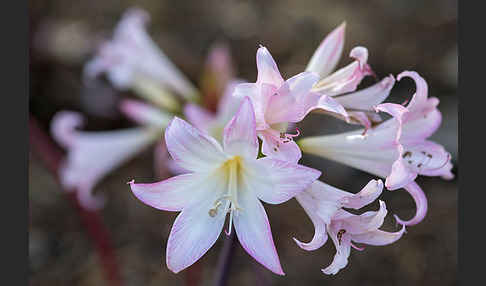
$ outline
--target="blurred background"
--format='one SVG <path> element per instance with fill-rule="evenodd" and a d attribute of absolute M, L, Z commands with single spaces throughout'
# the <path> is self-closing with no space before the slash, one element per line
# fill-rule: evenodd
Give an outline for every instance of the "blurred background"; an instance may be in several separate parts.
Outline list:
<path fill-rule="evenodd" d="M 265 205 L 270 221 L 275 242 L 286 277 L 281 277 L 266 271 L 237 244 L 229 278 L 230 285 L 457 285 L 457 148 L 457 2 L 452 0 L 366 1 L 178 1 L 156 0 L 133 1 L 115 0 L 96 1 L 34 0 L 30 2 L 30 113 L 37 118 L 41 128 L 47 131 L 53 115 L 60 110 L 81 111 L 86 117 L 86 130 L 110 130 L 134 125 L 117 111 L 117 100 L 132 95 L 116 90 L 108 81 L 101 81 L 95 86 L 84 86 L 81 77 L 82 67 L 91 56 L 100 40 L 111 35 L 116 23 L 127 8 L 137 6 L 148 11 L 151 17 L 147 29 L 154 40 L 166 54 L 195 84 L 199 86 L 208 50 L 215 41 L 224 41 L 230 46 L 237 76 L 252 82 L 256 77 L 255 53 L 260 43 L 271 51 L 285 79 L 301 72 L 324 36 L 345 20 L 347 24 L 345 46 L 339 68 L 351 62 L 347 55 L 353 46 L 362 45 L 369 49 L 369 63 L 379 77 L 411 70 L 419 72 L 429 83 L 429 96 L 439 97 L 443 123 L 432 139 L 443 144 L 452 155 L 456 179 L 449 181 L 424 177 L 417 179 L 429 199 L 429 213 L 421 224 L 409 228 L 401 240 L 389 246 L 377 247 L 370 246 L 361 252 L 352 250 L 348 266 L 335 276 L 325 276 L 320 270 L 331 263 L 335 250 L 331 242 L 315 252 L 304 252 L 291 239 L 294 235 L 305 242 L 313 236 L 313 225 L 295 200 L 277 206 Z M 29 253 L 31 285 L 107 285 L 99 257 L 76 211 L 52 175 L 35 154 L 31 154 L 29 176 L 30 221 L 29 230 Z M 132 178 L 153 176 L 153 150 L 146 150 L 99 183 L 94 191 L 103 193 L 109 198 L 100 216 L 111 234 L 123 285 L 186 285 L 188 270 L 175 275 L 165 266 L 165 246 L 176 213 L 162 212 L 149 207 L 134 198 L 125 182 Z M 350 192 L 358 192 L 373 176 L 320 158 L 304 155 L 301 163 L 324 171 L 321 180 Z M 329 134 L 355 128 L 347 126 L 329 117 L 313 114 L 299 125 L 304 135 Z M 390 212 L 409 219 L 416 209 L 409 195 L 401 190 L 393 193 L 386 191 L 382 194 Z M 222 237 L 198 263 L 202 285 L 211 285 L 218 255 L 224 242 Z M 389 101 L 401 103 L 413 94 L 415 88 L 412 80 L 401 80 L 393 89 Z M 397 229 L 390 216 L 383 229 L 392 231 Z M 378 209 L 375 201 L 369 209 Z"/>

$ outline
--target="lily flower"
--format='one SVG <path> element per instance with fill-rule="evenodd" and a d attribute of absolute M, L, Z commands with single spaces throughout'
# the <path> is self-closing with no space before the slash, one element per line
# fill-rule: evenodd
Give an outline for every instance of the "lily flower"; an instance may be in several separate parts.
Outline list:
<path fill-rule="evenodd" d="M 370 75 L 374 75 L 373 71 L 367 63 L 368 55 L 368 50 L 363 47 L 356 47 L 351 50 L 350 57 L 356 59 L 352 63 L 332 73 L 336 66 L 342 54 L 344 43 L 344 37 L 346 24 L 343 23 L 326 36 L 314 53 L 305 70 L 319 74 L 319 81 L 312 87 L 312 91 L 326 96 L 330 96 L 346 109 L 347 114 L 331 112 L 325 112 L 339 118 L 344 119 L 350 123 L 358 123 L 364 125 L 366 129 L 370 128 L 373 123 L 380 122 L 381 118 L 374 112 L 374 107 L 384 101 L 388 96 L 395 82 L 392 75 L 384 78 L 379 82 L 365 89 L 353 93 L 364 77 Z"/>
<path fill-rule="evenodd" d="M 344 191 L 331 186 L 320 181 L 316 181 L 305 191 L 298 194 L 296 198 L 314 224 L 315 232 L 313 239 L 308 243 L 304 243 L 294 238 L 294 241 L 303 249 L 309 251 L 316 250 L 325 244 L 329 236 L 335 245 L 336 251 L 333 261 L 328 267 L 321 271 L 326 274 L 337 274 L 339 270 L 343 268 L 347 265 L 351 247 L 360 250 L 365 249 L 354 246 L 353 242 L 379 246 L 390 244 L 400 239 L 405 231 L 405 225 L 399 232 L 387 232 L 379 229 L 382 225 L 387 213 L 386 206 L 383 201 L 379 201 L 380 207 L 378 211 L 369 211 L 360 215 L 356 215 L 344 210 L 343 208 L 359 209 L 375 201 L 381 193 L 383 188 L 383 184 L 381 180 L 371 180 L 359 193 L 355 194 Z"/>
<path fill-rule="evenodd" d="M 311 91 L 312 86 L 318 81 L 318 75 L 312 72 L 304 72 L 294 76 L 289 79 L 284 81 L 273 58 L 269 52 L 265 47 L 260 47 L 257 52 L 256 58 L 258 74 L 256 83 L 243 83 L 236 86 L 234 96 L 241 97 L 250 97 L 255 108 L 256 126 L 258 136 L 263 142 L 262 149 L 262 153 L 269 157 L 296 162 L 301 158 L 301 151 L 292 138 L 299 135 L 286 134 L 286 129 L 289 123 L 295 123 L 301 121 L 307 113 L 314 109 L 323 109 L 332 112 L 338 113 L 347 116 L 344 108 L 330 97 L 320 95 Z"/>
<path fill-rule="evenodd" d="M 168 211 L 181 211 L 172 227 L 167 244 L 166 261 L 169 269 L 176 273 L 195 263 L 216 241 L 222 230 L 228 212 L 230 217 L 227 235 L 231 232 L 233 223 L 238 238 L 242 246 L 253 258 L 276 274 L 284 275 L 274 244 L 268 219 L 260 200 L 273 204 L 283 203 L 308 187 L 321 175 L 319 171 L 294 163 L 268 158 L 257 159 L 259 146 L 257 138 L 255 115 L 253 107 L 249 99 L 245 97 L 238 112 L 226 126 L 224 130 L 222 147 L 218 141 L 176 116 L 165 131 L 165 141 L 170 154 L 177 164 L 190 172 L 154 184 L 138 184 L 130 182 L 131 189 L 135 196 L 146 204 L 155 208 Z"/>
<path fill-rule="evenodd" d="M 95 196 L 92 192 L 97 183 L 106 175 L 158 140 L 163 130 L 169 123 L 171 116 L 145 104 L 132 101 L 127 101 L 122 104 L 122 109 L 130 116 L 140 122 L 144 126 L 119 130 L 107 131 L 81 131 L 76 129 L 83 125 L 82 115 L 76 112 L 64 111 L 58 112 L 51 121 L 51 133 L 54 139 L 67 151 L 67 155 L 62 164 L 59 175 L 62 185 L 69 191 L 76 189 L 78 199 L 82 207 L 92 210 L 102 208 L 105 199 L 100 195 Z"/>
<path fill-rule="evenodd" d="M 407 107 L 395 104 L 387 103 L 380 105 L 375 109 L 389 113 L 394 117 L 370 129 L 364 136 L 363 129 L 334 135 L 310 137 L 304 138 L 298 142 L 303 152 L 306 152 L 336 161 L 386 179 L 385 186 L 390 190 L 404 188 L 413 196 L 418 210 L 414 218 L 409 221 L 398 221 L 409 225 L 416 224 L 422 220 L 427 210 L 425 195 L 417 184 L 410 185 L 418 175 L 431 176 L 440 176 L 445 179 L 452 179 L 450 155 L 441 145 L 427 139 L 437 130 L 441 122 L 441 114 L 437 107 L 439 100 L 435 98 L 428 98 L 428 87 L 424 79 L 414 72 L 404 71 L 398 77 L 398 81 L 403 77 L 410 77 L 415 81 L 417 88 L 416 92 Z"/>
<path fill-rule="evenodd" d="M 93 78 L 102 73 L 106 73 L 110 81 L 119 89 L 126 89 L 133 88 L 143 96 L 154 98 L 160 97 L 160 93 L 156 96 L 151 94 L 154 91 L 169 89 L 176 92 L 187 100 L 195 100 L 198 96 L 198 91 L 193 85 L 158 47 L 153 41 L 147 32 L 145 26 L 150 18 L 147 12 L 138 8 L 131 8 L 125 13 L 115 29 L 113 37 L 110 41 L 104 42 L 100 47 L 96 56 L 85 66 L 84 73 L 86 78 Z M 170 93 L 162 94 L 169 103 L 163 102 L 169 107 L 175 104 Z M 151 86 L 155 85 L 159 87 L 147 89 L 147 85 Z"/>

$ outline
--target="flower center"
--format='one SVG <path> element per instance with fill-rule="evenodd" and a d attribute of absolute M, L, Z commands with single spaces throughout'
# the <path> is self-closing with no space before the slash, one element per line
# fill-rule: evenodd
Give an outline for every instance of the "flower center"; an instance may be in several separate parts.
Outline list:
<path fill-rule="evenodd" d="M 231 231 L 232 225 L 233 212 L 237 210 L 239 211 L 243 210 L 239 206 L 237 200 L 237 194 L 241 169 L 242 161 L 241 157 L 237 156 L 234 156 L 223 164 L 218 172 L 223 172 L 226 174 L 227 182 L 227 192 L 222 196 L 217 199 L 214 203 L 213 207 L 208 212 L 209 216 L 214 217 L 218 214 L 218 209 L 224 204 L 223 209 L 227 209 L 227 211 L 230 215 L 229 226 L 227 233 L 229 235 Z"/>

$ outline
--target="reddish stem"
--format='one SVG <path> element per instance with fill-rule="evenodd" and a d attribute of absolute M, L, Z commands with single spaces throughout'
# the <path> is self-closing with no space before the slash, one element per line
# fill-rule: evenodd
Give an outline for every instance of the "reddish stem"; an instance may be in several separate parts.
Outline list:
<path fill-rule="evenodd" d="M 82 208 L 77 200 L 75 191 L 66 192 L 67 196 L 77 211 L 81 219 L 82 224 L 95 245 L 95 248 L 101 260 L 109 285 L 114 286 L 122 285 L 114 250 L 110 237 L 109 231 L 103 222 L 98 212 L 89 211 Z M 29 135 L 30 147 L 53 175 L 59 181 L 57 174 L 61 161 L 63 157 L 63 153 L 41 128 L 35 118 L 31 115 L 29 119 Z"/>

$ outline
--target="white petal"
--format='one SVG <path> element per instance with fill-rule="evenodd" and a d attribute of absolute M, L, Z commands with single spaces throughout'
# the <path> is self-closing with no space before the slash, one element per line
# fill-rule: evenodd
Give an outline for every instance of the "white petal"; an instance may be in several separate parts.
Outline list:
<path fill-rule="evenodd" d="M 309 62 L 306 68 L 306 71 L 311 71 L 319 74 L 321 78 L 323 78 L 333 71 L 337 64 L 341 56 L 344 44 L 345 23 L 343 23 L 336 28 L 330 33 L 326 36 L 314 53 Z"/>
<path fill-rule="evenodd" d="M 226 126 L 224 130 L 224 148 L 226 153 L 234 155 L 241 155 L 249 159 L 257 159 L 259 145 L 257 140 L 255 114 L 253 107 L 249 97 L 245 97 L 238 111 L 231 121 Z"/>
<path fill-rule="evenodd" d="M 161 210 L 174 211 L 180 211 L 192 201 L 204 189 L 200 186 L 203 181 L 194 174 L 184 174 L 182 175 L 176 176 L 156 183 L 146 184 L 130 182 L 130 186 L 132 191 L 137 198 L 148 205 Z"/>
<path fill-rule="evenodd" d="M 213 208 L 216 200 L 222 196 L 226 184 L 222 177 L 213 177 L 212 179 L 200 184 L 202 191 L 205 196 L 200 196 L 185 207 L 177 217 L 171 230 L 168 241 L 167 246 L 166 260 L 168 268 L 175 273 L 177 273 L 193 264 L 213 246 L 222 231 L 226 215 L 227 209 L 221 205 L 214 216 L 209 216 L 209 210 Z"/>
<path fill-rule="evenodd" d="M 219 166 L 227 157 L 224 153 L 219 143 L 213 138 L 203 133 L 183 120 L 175 117 L 170 124 L 165 133 L 165 139 L 169 152 L 176 163 L 181 167 L 190 171 L 197 172 L 208 172 Z"/>
<path fill-rule="evenodd" d="M 262 205 L 255 195 L 253 191 L 247 186 L 245 190 L 240 190 L 238 193 L 238 202 L 242 210 L 236 212 L 233 218 L 236 232 L 241 245 L 253 258 L 273 272 L 280 275 L 284 275 L 273 240 L 269 222 L 265 211 Z"/>
<path fill-rule="evenodd" d="M 285 202 L 306 189 L 320 176 L 321 172 L 304 166 L 289 162 L 277 160 L 266 157 L 252 162 L 247 162 L 244 172 L 245 180 L 251 189 L 255 191 L 256 195 L 265 202 L 272 204 L 279 204 Z"/>

